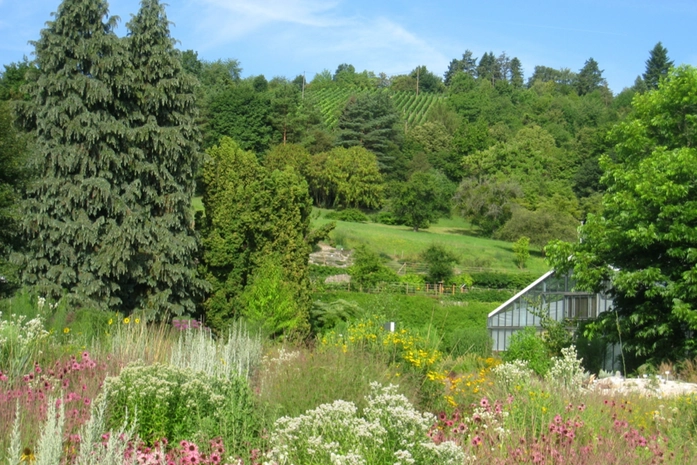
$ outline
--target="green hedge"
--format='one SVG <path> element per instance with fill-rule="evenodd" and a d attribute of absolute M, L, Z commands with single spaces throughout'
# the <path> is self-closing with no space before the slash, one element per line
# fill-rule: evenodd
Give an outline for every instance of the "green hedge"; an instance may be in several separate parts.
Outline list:
<path fill-rule="evenodd" d="M 522 289 L 540 277 L 540 275 L 533 273 L 515 273 L 493 272 L 472 272 L 471 275 L 473 279 L 473 286 L 482 288 L 493 289 Z"/>

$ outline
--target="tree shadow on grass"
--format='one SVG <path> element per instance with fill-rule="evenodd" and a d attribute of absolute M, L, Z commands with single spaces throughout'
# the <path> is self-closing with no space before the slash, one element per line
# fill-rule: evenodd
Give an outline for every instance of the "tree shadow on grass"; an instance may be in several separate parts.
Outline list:
<path fill-rule="evenodd" d="M 457 228 L 455 229 L 448 229 L 443 231 L 448 234 L 458 235 L 462 235 L 471 237 L 482 238 L 484 237 L 481 231 L 469 229 Z"/>

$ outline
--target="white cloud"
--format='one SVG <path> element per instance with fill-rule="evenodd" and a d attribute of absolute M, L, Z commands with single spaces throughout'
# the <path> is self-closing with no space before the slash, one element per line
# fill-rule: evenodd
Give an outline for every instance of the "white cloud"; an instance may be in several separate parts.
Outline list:
<path fill-rule="evenodd" d="M 268 50 L 294 59 L 298 64 L 303 63 L 311 67 L 313 63 L 320 62 L 331 65 L 342 62 L 352 63 L 358 68 L 386 72 L 390 74 L 407 72 L 417 65 L 422 64 L 439 69 L 447 65 L 448 59 L 425 39 L 389 18 L 383 16 L 369 17 L 357 17 L 345 12 L 341 3 L 312 0 L 265 0 L 253 2 L 241 0 L 191 0 L 189 16 L 196 13 L 197 35 L 188 46 L 205 53 L 219 50 L 223 47 L 243 47 L 249 41 L 255 41 L 255 48 L 261 45 Z"/>

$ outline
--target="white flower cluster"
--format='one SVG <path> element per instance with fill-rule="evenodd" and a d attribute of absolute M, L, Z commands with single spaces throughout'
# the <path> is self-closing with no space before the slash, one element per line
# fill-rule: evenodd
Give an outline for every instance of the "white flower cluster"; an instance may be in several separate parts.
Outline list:
<path fill-rule="evenodd" d="M 125 367 L 117 377 L 110 377 L 105 380 L 103 394 L 112 408 L 119 409 L 128 408 L 128 414 L 133 416 L 139 414 L 133 410 L 141 411 L 157 409 L 171 415 L 176 409 L 184 409 L 205 414 L 219 420 L 227 411 L 225 407 L 229 393 L 232 389 L 232 380 L 209 377 L 186 369 L 164 364 L 144 365 L 138 361 Z"/>
<path fill-rule="evenodd" d="M 371 394 L 366 397 L 367 405 L 361 415 L 353 403 L 339 400 L 329 404 L 324 404 L 297 417 L 283 417 L 277 420 L 274 431 L 271 436 L 271 449 L 266 455 L 265 465 L 316 464 L 348 465 L 367 464 L 385 465 L 430 464 L 446 465 L 463 464 L 466 454 L 453 442 L 444 442 L 437 445 L 429 440 L 427 434 L 435 419 L 431 414 L 417 412 L 405 396 L 396 393 L 397 387 L 392 385 L 384 387 L 376 383 L 371 383 Z"/>
<path fill-rule="evenodd" d="M 2 320 L 2 312 L 0 312 L 0 352 L 10 344 L 14 344 L 14 353 L 23 353 L 30 345 L 48 337 L 49 333 L 44 328 L 43 318 L 39 315 L 25 322 L 27 316 L 21 315 L 10 315 L 8 320 Z"/>
<path fill-rule="evenodd" d="M 575 346 L 562 349 L 562 357 L 554 357 L 552 366 L 546 376 L 547 381 L 553 385 L 571 392 L 579 393 L 583 388 L 583 382 L 585 378 L 585 373 L 582 367 L 582 359 L 577 358 L 577 352 Z"/>
<path fill-rule="evenodd" d="M 492 371 L 498 382 L 509 389 L 513 389 L 517 386 L 523 386 L 528 385 L 531 381 L 533 376 L 533 372 L 529 367 L 527 361 L 521 360 L 514 360 L 514 361 L 503 363 L 493 368 Z"/>

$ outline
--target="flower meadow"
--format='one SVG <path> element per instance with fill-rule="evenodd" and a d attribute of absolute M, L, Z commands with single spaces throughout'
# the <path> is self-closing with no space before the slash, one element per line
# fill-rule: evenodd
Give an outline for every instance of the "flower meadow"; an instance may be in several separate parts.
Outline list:
<path fill-rule="evenodd" d="M 442 351 L 428 333 L 406 328 L 386 332 L 379 317 L 362 318 L 329 330 L 310 341 L 273 341 L 249 332 L 242 323 L 233 324 L 226 333 L 214 334 L 200 321 L 179 319 L 167 322 L 149 322 L 141 315 L 85 315 L 36 299 L 29 308 L 2 308 L 0 330 L 0 464 L 219 464 L 242 465 L 338 464 L 572 464 L 691 464 L 697 455 L 697 395 L 663 397 L 654 393 L 617 395 L 588 389 L 588 377 L 573 345 L 551 359 L 549 371 L 541 377 L 524 360 L 502 361 L 498 358 L 469 354 L 454 357 Z"/>

